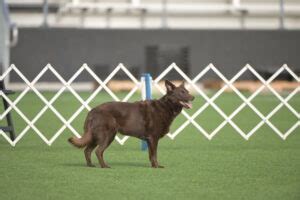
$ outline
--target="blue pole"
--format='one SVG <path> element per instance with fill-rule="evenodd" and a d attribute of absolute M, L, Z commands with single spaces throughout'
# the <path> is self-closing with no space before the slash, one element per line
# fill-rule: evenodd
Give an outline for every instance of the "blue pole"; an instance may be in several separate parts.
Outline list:
<path fill-rule="evenodd" d="M 151 88 L 151 84 L 152 78 L 150 74 L 148 73 L 147 73 L 143 74 L 143 75 L 145 83 L 145 92 L 146 100 L 150 100 L 152 99 Z M 147 147 L 147 142 L 144 140 L 142 140 L 142 147 L 141 145 L 142 151 L 143 151 L 147 150 L 148 146 Z"/>

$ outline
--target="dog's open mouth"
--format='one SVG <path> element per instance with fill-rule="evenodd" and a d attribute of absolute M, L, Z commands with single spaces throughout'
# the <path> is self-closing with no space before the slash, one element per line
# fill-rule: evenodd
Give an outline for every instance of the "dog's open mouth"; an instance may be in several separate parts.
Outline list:
<path fill-rule="evenodd" d="M 182 101 L 179 101 L 179 102 L 184 108 L 191 109 L 192 107 L 192 102 L 190 101 L 186 102 Z"/>

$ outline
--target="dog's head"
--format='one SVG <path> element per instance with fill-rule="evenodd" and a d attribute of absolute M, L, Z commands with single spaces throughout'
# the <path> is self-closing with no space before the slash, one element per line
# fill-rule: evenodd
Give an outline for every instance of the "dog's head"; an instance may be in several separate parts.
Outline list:
<path fill-rule="evenodd" d="M 168 97 L 172 102 L 184 107 L 185 108 L 189 109 L 192 108 L 192 101 L 194 100 L 194 96 L 192 96 L 189 92 L 184 86 L 184 82 L 179 86 L 177 87 L 171 82 L 167 80 L 166 79 L 165 84 L 166 88 Z"/>

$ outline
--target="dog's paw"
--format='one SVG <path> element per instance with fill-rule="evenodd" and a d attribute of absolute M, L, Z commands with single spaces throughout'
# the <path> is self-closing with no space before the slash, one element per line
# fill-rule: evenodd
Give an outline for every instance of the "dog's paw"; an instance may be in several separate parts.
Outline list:
<path fill-rule="evenodd" d="M 87 167 L 97 167 L 93 164 L 87 164 Z"/>

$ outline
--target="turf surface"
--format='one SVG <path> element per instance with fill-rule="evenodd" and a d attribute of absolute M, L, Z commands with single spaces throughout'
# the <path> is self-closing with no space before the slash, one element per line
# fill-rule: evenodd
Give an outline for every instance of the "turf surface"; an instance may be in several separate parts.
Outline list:
<path fill-rule="evenodd" d="M 50 148 L 31 130 L 17 143 L 16 147 L 12 147 L 0 136 L 0 199 L 120 199 L 272 199 L 300 199 L 300 131 L 299 127 L 284 141 L 272 130 L 268 126 L 264 125 L 246 142 L 230 125 L 226 125 L 210 142 L 191 125 L 190 125 L 173 140 L 166 137 L 160 141 L 158 155 L 160 163 L 166 167 L 162 169 L 153 169 L 149 168 L 148 154 L 140 150 L 140 141 L 131 137 L 122 147 L 115 141 L 106 152 L 105 159 L 112 169 L 89 168 L 85 167 L 83 152 L 69 145 L 66 141 L 70 135 L 70 131 L 66 129 Z M 50 110 L 44 114 L 36 125 L 49 139 L 63 125 Z M 41 110 L 43 104 L 34 93 L 28 93 L 17 105 L 30 120 Z M 68 119 L 81 104 L 69 93 L 65 93 L 54 103 L 54 107 Z M 246 132 L 250 131 L 260 120 L 250 108 L 246 108 L 232 120 Z M 222 120 L 215 110 L 209 107 L 195 120 L 210 133 Z M 270 120 L 281 130 L 285 131 L 298 120 L 284 108 Z M 271 95 L 260 95 L 252 101 L 264 115 L 268 114 L 279 102 Z M 216 102 L 228 115 L 243 102 L 236 96 L 232 94 L 224 94 Z M 12 113 L 18 134 L 25 128 L 25 122 L 16 114 Z M 82 130 L 82 124 L 87 111 L 83 111 L 72 124 L 78 131 Z M 107 95 L 101 94 L 89 105 L 93 106 L 105 101 L 111 100 Z M 288 102 L 299 112 L 300 108 L 300 94 Z M 203 98 L 197 97 L 191 114 L 204 103 Z M 186 119 L 181 116 L 173 123 L 172 132 Z M 43 93 L 48 100 L 52 97 L 54 93 Z M 80 93 L 84 100 L 88 98 L 89 93 Z M 139 95 L 135 95 L 132 100 L 139 99 Z M 93 162 L 97 163 L 94 153 Z M 119 97 L 126 96 L 120 92 Z M 16 98 L 20 94 L 16 94 L 12 99 Z"/>

